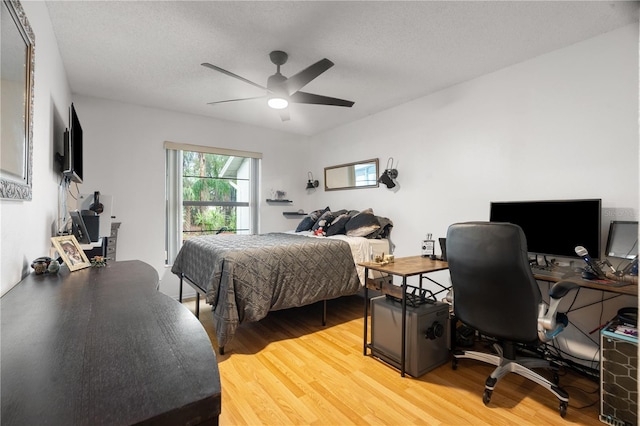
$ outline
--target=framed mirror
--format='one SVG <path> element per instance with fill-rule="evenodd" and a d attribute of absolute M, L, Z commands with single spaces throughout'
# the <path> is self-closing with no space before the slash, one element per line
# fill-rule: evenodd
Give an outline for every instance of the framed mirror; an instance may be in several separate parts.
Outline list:
<path fill-rule="evenodd" d="M 1 8 L 0 45 L 1 78 L 0 83 L 1 114 L 0 157 L 0 199 L 32 200 L 33 111 L 35 48 L 35 36 L 19 1 L 2 0 Z"/>
<path fill-rule="evenodd" d="M 325 191 L 351 189 L 356 189 L 378 187 L 378 158 L 328 167 L 324 168 L 324 173 Z"/>

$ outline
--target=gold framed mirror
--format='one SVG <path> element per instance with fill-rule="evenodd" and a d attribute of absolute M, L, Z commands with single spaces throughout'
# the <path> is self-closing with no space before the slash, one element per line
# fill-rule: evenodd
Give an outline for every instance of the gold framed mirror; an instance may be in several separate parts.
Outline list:
<path fill-rule="evenodd" d="M 378 181 L 378 158 L 344 164 L 324 168 L 324 175 L 325 191 L 352 189 L 370 188 L 379 186 Z"/>
<path fill-rule="evenodd" d="M 32 200 L 33 130 L 33 112 L 35 48 L 35 36 L 20 2 L 16 0 L 2 0 L 1 8 L 0 47 L 1 68 L 0 73 L 1 124 L 0 147 L 2 154 L 0 158 L 0 199 Z"/>

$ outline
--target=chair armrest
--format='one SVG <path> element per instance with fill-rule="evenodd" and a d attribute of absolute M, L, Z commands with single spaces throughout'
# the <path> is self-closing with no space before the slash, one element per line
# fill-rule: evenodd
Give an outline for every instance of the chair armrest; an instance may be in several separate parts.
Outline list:
<path fill-rule="evenodd" d="M 550 301 L 548 306 L 544 303 L 540 303 L 538 317 L 538 337 L 543 343 L 551 340 L 561 332 L 568 324 L 568 317 L 563 313 L 557 313 L 558 307 L 563 297 L 572 290 L 579 288 L 578 285 L 570 281 L 559 281 L 549 290 Z"/>
<path fill-rule="evenodd" d="M 569 281 L 560 281 L 555 283 L 549 291 L 549 296 L 554 299 L 559 299 L 563 297 L 571 290 L 580 287 L 576 283 Z"/>

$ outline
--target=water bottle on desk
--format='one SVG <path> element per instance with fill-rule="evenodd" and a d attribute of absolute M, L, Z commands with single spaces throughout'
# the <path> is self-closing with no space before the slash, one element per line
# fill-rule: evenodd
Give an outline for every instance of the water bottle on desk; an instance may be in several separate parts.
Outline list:
<path fill-rule="evenodd" d="M 432 238 L 432 234 L 428 233 L 426 237 L 426 240 L 423 240 L 422 245 L 422 257 L 431 257 L 435 255 L 435 242 Z"/>

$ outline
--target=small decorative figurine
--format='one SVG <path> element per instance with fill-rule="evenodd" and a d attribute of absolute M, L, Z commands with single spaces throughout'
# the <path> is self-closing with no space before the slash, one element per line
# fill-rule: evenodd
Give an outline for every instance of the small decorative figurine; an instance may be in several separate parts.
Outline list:
<path fill-rule="evenodd" d="M 96 256 L 90 259 L 90 261 L 92 266 L 95 267 L 105 267 L 107 264 L 107 258 L 103 256 Z"/>
<path fill-rule="evenodd" d="M 60 266 L 59 262 L 56 260 L 52 260 L 47 269 L 48 273 L 54 274 L 59 272 Z"/>
<path fill-rule="evenodd" d="M 35 274 L 39 275 L 44 273 L 47 272 L 47 269 L 52 259 L 49 257 L 39 257 L 32 262 L 31 266 L 34 270 Z"/>

